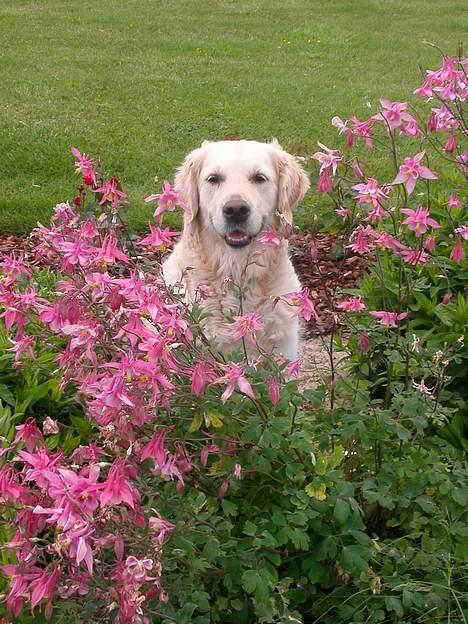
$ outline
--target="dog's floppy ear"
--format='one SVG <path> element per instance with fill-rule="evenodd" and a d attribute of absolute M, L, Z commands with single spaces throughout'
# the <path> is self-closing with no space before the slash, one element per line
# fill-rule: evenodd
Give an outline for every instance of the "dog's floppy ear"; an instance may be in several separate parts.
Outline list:
<path fill-rule="evenodd" d="M 175 187 L 182 198 L 188 209 L 184 215 L 184 221 L 186 226 L 192 223 L 196 217 L 199 209 L 198 186 L 198 179 L 203 157 L 204 147 L 206 142 L 204 142 L 201 148 L 196 149 L 189 153 L 182 164 L 177 170 L 174 183 Z"/>
<path fill-rule="evenodd" d="M 310 186 L 309 177 L 294 157 L 283 150 L 277 140 L 273 139 L 271 143 L 277 153 L 277 163 L 279 174 L 278 205 L 278 212 L 281 218 L 285 221 L 287 225 L 292 226 L 293 219 L 292 212 L 296 205 L 304 196 Z"/>

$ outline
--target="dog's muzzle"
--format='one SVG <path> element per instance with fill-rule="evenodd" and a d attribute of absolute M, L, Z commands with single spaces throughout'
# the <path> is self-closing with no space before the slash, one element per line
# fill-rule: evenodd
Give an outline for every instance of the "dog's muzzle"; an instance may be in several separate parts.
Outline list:
<path fill-rule="evenodd" d="M 252 236 L 246 231 L 246 227 L 251 211 L 250 207 L 244 202 L 237 200 L 233 200 L 228 202 L 227 202 L 223 208 L 223 213 L 228 231 L 225 236 L 225 239 L 228 245 L 235 248 L 240 248 L 246 246 L 251 242 Z"/>

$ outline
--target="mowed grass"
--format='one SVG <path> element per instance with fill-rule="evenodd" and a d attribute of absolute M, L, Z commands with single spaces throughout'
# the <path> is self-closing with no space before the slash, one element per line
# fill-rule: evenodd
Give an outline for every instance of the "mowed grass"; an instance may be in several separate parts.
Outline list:
<path fill-rule="evenodd" d="M 2 0 L 0 7 L 0 36 L 2 43 L 0 71 L 0 231 L 28 231 L 40 220 L 46 223 L 55 204 L 73 196 L 76 183 L 69 145 L 102 159 L 109 174 L 119 176 L 129 196 L 131 225 L 144 228 L 151 212 L 142 198 L 158 188 L 155 178 L 170 178 L 186 152 L 208 139 L 220 139 L 229 136 L 267 140 L 274 136 L 290 151 L 314 150 L 318 139 L 331 145 L 341 143 L 330 123 L 332 115 L 366 117 L 371 113 L 367 101 L 375 106 L 379 97 L 402 100 L 420 83 L 418 65 L 437 67 L 440 54 L 423 42 L 428 40 L 452 54 L 468 32 L 466 0 L 117 0 L 110 2 L 91 0 Z"/>

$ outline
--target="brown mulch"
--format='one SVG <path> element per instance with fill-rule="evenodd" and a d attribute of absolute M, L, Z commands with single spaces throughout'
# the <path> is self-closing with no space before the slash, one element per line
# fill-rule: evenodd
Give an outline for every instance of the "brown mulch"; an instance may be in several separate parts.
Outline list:
<path fill-rule="evenodd" d="M 344 249 L 342 237 L 326 233 L 302 233 L 292 235 L 290 241 L 291 257 L 295 268 L 299 275 L 302 285 L 310 289 L 320 321 L 318 323 L 313 320 L 307 324 L 306 331 L 309 336 L 329 333 L 334 323 L 331 305 L 331 301 L 335 298 L 337 290 L 357 287 L 366 266 L 365 259 L 352 253 L 349 249 Z M 32 260 L 34 256 L 34 241 L 27 237 L 11 234 L 0 234 L 0 256 L 13 252 L 17 253 L 24 252 L 27 260 Z"/>
<path fill-rule="evenodd" d="M 290 240 L 292 262 L 301 280 L 302 284 L 310 289 L 317 313 L 320 319 L 318 323 L 312 320 L 307 324 L 306 329 L 308 335 L 317 335 L 329 333 L 335 323 L 332 311 L 332 302 L 336 297 L 338 290 L 358 287 L 366 266 L 364 257 L 353 254 L 350 250 L 345 248 L 342 237 L 333 234 L 323 233 L 303 233 L 293 235 Z"/>

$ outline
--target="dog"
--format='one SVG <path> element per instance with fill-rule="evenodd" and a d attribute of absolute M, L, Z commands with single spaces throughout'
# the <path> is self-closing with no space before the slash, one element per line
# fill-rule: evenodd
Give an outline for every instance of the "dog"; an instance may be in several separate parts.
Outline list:
<path fill-rule="evenodd" d="M 264 330 L 256 335 L 257 346 L 262 352 L 279 353 L 289 360 L 297 359 L 299 340 L 299 324 L 294 308 L 280 296 L 300 290 L 301 286 L 289 257 L 287 240 L 283 237 L 278 245 L 261 243 L 258 238 L 265 230 L 274 227 L 281 232 L 290 231 L 293 220 L 293 210 L 310 187 L 309 177 L 293 156 L 284 151 L 275 139 L 270 143 L 244 140 L 230 141 L 206 142 L 189 154 L 177 171 L 174 185 L 185 204 L 184 226 L 181 237 L 163 266 L 163 273 L 166 283 L 171 286 L 181 285 L 187 302 L 199 301 L 204 313 L 204 333 L 216 343 L 221 353 L 227 354 L 241 347 L 240 342 L 233 339 L 232 317 L 253 312 L 261 315 Z M 211 293 L 208 297 L 200 297 L 201 291 Z"/>

